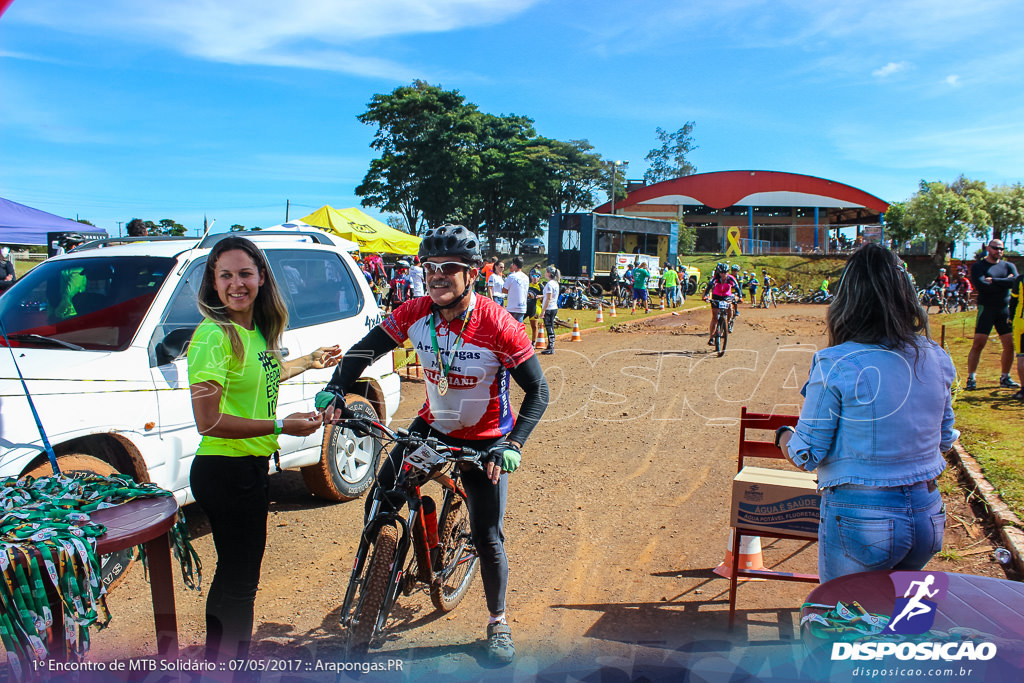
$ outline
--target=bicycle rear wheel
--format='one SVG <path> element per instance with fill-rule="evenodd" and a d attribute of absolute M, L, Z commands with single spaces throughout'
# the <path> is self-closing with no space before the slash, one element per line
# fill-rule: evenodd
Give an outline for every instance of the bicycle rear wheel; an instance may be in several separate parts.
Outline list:
<path fill-rule="evenodd" d="M 475 574 L 479 559 L 471 539 L 468 506 L 461 498 L 453 497 L 446 504 L 439 521 L 439 569 L 430 589 L 431 600 L 437 609 L 448 612 L 454 609 L 461 601 L 467 592 Z"/>
<path fill-rule="evenodd" d="M 355 655 L 365 655 L 373 638 L 387 594 L 391 569 L 396 556 L 397 540 L 397 528 L 390 524 L 381 527 L 378 532 L 365 574 L 362 595 L 358 598 L 361 602 L 361 606 L 353 617 L 348 636 L 348 651 Z"/>
<path fill-rule="evenodd" d="M 722 315 L 720 313 L 718 320 L 715 342 L 715 346 L 717 354 L 720 358 L 725 353 L 728 335 L 728 327 L 724 320 Z"/>

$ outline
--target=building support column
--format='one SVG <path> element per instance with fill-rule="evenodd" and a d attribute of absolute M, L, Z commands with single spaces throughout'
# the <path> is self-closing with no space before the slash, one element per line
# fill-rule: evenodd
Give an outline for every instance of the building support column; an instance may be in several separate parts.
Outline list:
<path fill-rule="evenodd" d="M 814 209 L 814 247 L 816 250 L 819 246 L 819 207 L 815 206 Z M 827 254 L 827 246 L 823 251 Z"/>
<path fill-rule="evenodd" d="M 751 251 L 755 251 L 754 246 L 754 237 L 753 214 L 753 206 L 748 206 L 748 236 L 751 240 Z M 759 250 L 759 244 L 758 247 Z"/>

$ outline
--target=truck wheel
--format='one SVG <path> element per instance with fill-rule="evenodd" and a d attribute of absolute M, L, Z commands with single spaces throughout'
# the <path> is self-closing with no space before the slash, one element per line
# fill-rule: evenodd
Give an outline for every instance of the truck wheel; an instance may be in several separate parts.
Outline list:
<path fill-rule="evenodd" d="M 380 465 L 382 445 L 376 435 L 361 436 L 348 429 L 342 429 L 335 425 L 327 425 L 324 430 L 321 459 L 317 464 L 301 468 L 304 481 L 310 492 L 319 497 L 333 501 L 348 501 L 359 497 L 369 488 Z M 375 420 L 379 418 L 371 403 L 361 396 L 350 394 L 346 396 L 346 405 L 357 414 Z"/>
<path fill-rule="evenodd" d="M 64 475 L 73 476 L 77 473 L 88 473 L 106 476 L 120 473 L 114 467 L 105 461 L 86 454 L 73 453 L 57 457 L 58 466 Z M 122 582 L 134 560 L 134 553 L 132 547 L 100 557 L 100 577 L 109 592 Z M 22 476 L 31 476 L 35 478 L 47 477 L 54 473 L 48 460 L 44 462 L 24 472 Z"/>
<path fill-rule="evenodd" d="M 690 277 L 688 281 L 687 288 L 687 296 L 690 296 L 696 293 L 698 286 L 696 277 Z"/>

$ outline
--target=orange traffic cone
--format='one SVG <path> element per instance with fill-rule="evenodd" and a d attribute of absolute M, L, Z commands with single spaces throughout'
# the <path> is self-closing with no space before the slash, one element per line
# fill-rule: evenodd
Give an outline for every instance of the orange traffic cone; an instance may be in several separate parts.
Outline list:
<path fill-rule="evenodd" d="M 617 317 L 615 303 L 614 298 L 611 303 L 610 317 L 613 318 Z"/>
<path fill-rule="evenodd" d="M 538 327 L 538 332 L 534 346 L 536 348 L 543 348 L 547 346 L 545 328 L 543 324 Z"/>
<path fill-rule="evenodd" d="M 603 309 L 602 304 L 599 303 L 596 320 L 595 322 L 600 323 L 604 323 Z"/>
<path fill-rule="evenodd" d="M 659 310 L 665 311 L 664 299 L 661 299 Z"/>
<path fill-rule="evenodd" d="M 574 318 L 574 322 L 569 342 L 581 342 L 582 340 L 581 334 L 579 326 L 578 319 Z"/>
<path fill-rule="evenodd" d="M 739 559 L 739 568 L 749 570 L 764 570 L 762 551 L 759 537 L 743 535 L 740 542 Z M 712 571 L 716 574 L 725 578 L 731 578 L 733 559 L 732 551 L 735 531 L 731 527 L 725 560 Z M 764 578 L 741 577 L 739 581 L 764 581 Z"/>

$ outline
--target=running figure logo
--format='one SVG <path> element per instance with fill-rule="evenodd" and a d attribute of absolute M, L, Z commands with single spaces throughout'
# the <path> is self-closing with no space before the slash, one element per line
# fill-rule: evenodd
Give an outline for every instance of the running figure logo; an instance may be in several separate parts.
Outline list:
<path fill-rule="evenodd" d="M 948 587 L 948 577 L 941 572 L 893 572 L 890 576 L 894 586 L 896 598 L 893 616 L 886 629 L 891 632 L 907 635 L 912 634 L 921 634 L 931 629 L 935 619 L 937 601 L 945 597 Z"/>

